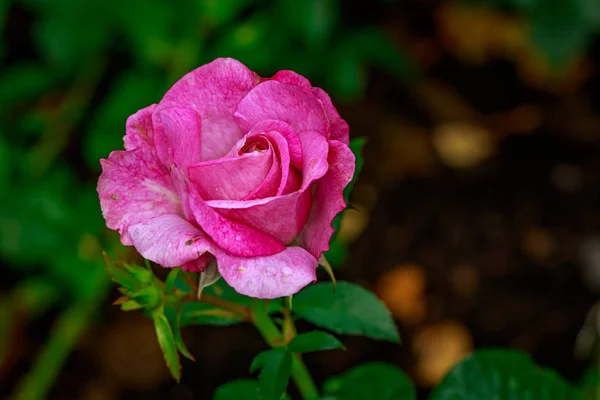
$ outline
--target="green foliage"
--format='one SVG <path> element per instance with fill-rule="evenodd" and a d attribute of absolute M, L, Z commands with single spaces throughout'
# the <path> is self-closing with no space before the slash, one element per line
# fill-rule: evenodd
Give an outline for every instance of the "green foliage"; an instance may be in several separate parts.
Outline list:
<path fill-rule="evenodd" d="M 334 292 L 332 283 L 321 283 L 309 286 L 295 295 L 293 312 L 300 317 L 316 325 L 330 330 L 340 334 L 361 335 L 376 339 L 381 339 L 396 342 L 400 341 L 397 329 L 388 311 L 383 304 L 374 294 L 359 286 L 346 282 L 338 282 Z"/>
<path fill-rule="evenodd" d="M 354 368 L 344 374 L 330 378 L 324 382 L 323 388 L 328 400 L 369 400 L 376 397 L 379 400 L 416 400 L 416 391 L 411 381 L 403 372 L 393 365 L 385 363 L 367 363 Z M 493 396 L 484 398 L 495 398 Z"/>
<path fill-rule="evenodd" d="M 239 380 L 235 380 L 227 383 L 218 388 L 215 393 L 213 399 L 216 400 L 237 400 L 241 399 L 248 400 L 262 400 L 258 381 L 249 379 L 241 379 Z M 281 398 L 281 400 L 289 400 L 288 396 L 284 394 Z"/>
<path fill-rule="evenodd" d="M 276 349 L 268 350 L 258 354 L 253 360 L 250 368 L 250 372 L 254 372 L 260 369 L 259 380 L 259 386 L 261 398 L 265 400 L 276 400 L 280 399 L 286 390 L 291 373 L 292 365 L 292 353 L 288 350 L 281 347 Z"/>
<path fill-rule="evenodd" d="M 172 375 L 178 383 L 181 377 L 181 368 L 178 350 L 174 334 L 169 322 L 160 308 L 156 308 L 152 314 L 159 345 L 162 351 L 167 365 Z"/>
<path fill-rule="evenodd" d="M 288 349 L 293 352 L 297 353 L 301 353 L 318 351 L 340 349 L 345 349 L 342 343 L 332 335 L 328 333 L 320 331 L 311 331 L 313 332 L 304 333 L 297 336 L 288 344 Z"/>
<path fill-rule="evenodd" d="M 514 350 L 498 349 L 489 349 L 478 351 L 455 366 L 432 393 L 431 400 L 469 400 L 493 398 L 521 400 L 554 399 L 583 399 L 582 393 L 559 376 L 556 372 L 537 366 L 528 355 Z"/>

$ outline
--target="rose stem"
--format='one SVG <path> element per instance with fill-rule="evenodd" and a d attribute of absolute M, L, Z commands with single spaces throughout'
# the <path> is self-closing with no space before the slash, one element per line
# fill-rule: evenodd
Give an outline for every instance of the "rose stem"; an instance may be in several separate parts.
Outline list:
<path fill-rule="evenodd" d="M 252 318 L 254 324 L 265 340 L 270 346 L 274 348 L 283 346 L 287 344 L 286 339 L 282 334 L 269 316 L 266 311 L 266 303 L 255 299 L 251 308 Z M 292 377 L 304 400 L 312 400 L 319 399 L 319 394 L 309 372 L 299 354 L 294 353 L 292 361 Z M 293 324 L 288 312 L 283 312 L 287 323 Z M 295 329 L 291 329 L 292 335 L 288 339 L 292 340 Z"/>

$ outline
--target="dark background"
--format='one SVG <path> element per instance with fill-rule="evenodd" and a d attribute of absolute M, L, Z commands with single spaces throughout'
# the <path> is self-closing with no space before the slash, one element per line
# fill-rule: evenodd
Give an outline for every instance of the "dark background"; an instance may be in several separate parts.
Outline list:
<path fill-rule="evenodd" d="M 219 56 L 232 56 L 266 77 L 281 69 L 294 69 L 331 94 L 353 137 L 367 137 L 364 171 L 352 194 L 355 210 L 347 212 L 329 256 L 340 278 L 357 282 L 375 291 L 387 304 L 398 323 L 404 343 L 397 345 L 351 337 L 341 338 L 348 350 L 308 355 L 305 360 L 318 383 L 364 361 L 381 360 L 397 364 L 415 380 L 423 396 L 459 360 L 474 349 L 500 345 L 525 350 L 543 366 L 553 368 L 574 382 L 593 361 L 591 349 L 576 339 L 600 291 L 600 77 L 598 73 L 600 8 L 594 0 L 384 1 L 172 1 L 1 0 L 0 5 L 0 66 L 0 397 L 33 386 L 41 399 L 208 399 L 216 387 L 231 379 L 247 377 L 251 358 L 266 346 L 251 326 L 185 328 L 184 337 L 197 362 L 183 361 L 183 383 L 175 385 L 163 364 L 151 321 L 136 312 L 124 313 L 109 304 L 119 295 L 107 279 L 99 254 L 101 249 L 115 251 L 125 259 L 136 259 L 131 249 L 120 248 L 115 234 L 104 227 L 95 190 L 100 158 L 121 147 L 126 117 L 155 101 L 184 73 Z"/>

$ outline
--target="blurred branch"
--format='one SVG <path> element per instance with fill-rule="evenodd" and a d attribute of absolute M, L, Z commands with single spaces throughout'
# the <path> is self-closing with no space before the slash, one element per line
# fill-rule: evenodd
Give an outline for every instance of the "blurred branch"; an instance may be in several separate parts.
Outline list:
<path fill-rule="evenodd" d="M 36 177 L 42 176 L 66 147 L 75 128 L 81 121 L 96 89 L 99 80 L 105 68 L 105 63 L 99 62 L 88 68 L 78 76 L 61 101 L 58 109 L 46 115 L 48 129 L 44 133 L 29 154 L 31 174 Z"/>
<path fill-rule="evenodd" d="M 78 342 L 81 335 L 85 330 L 96 313 L 106 294 L 109 282 L 103 270 L 99 268 L 99 273 L 90 279 L 96 279 L 95 290 L 91 291 L 90 295 L 77 300 L 59 316 L 50 334 L 47 342 L 40 352 L 30 372 L 18 383 L 11 400 L 32 400 L 45 399 L 73 348 Z"/>

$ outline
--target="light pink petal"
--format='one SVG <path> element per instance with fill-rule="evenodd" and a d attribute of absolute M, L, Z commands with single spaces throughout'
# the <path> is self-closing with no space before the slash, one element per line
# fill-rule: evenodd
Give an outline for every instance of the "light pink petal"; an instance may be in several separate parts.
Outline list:
<path fill-rule="evenodd" d="M 303 163 L 304 168 L 302 186 L 298 191 L 286 195 L 247 201 L 207 201 L 208 205 L 229 219 L 239 221 L 260 231 L 267 233 L 281 242 L 287 244 L 295 239 L 306 223 L 311 208 L 311 192 L 309 188 L 312 183 L 325 175 L 329 167 L 328 160 L 329 144 L 325 138 L 317 132 L 307 131 L 299 134 L 302 145 Z"/>
<path fill-rule="evenodd" d="M 126 124 L 126 134 L 124 138 L 124 146 L 126 150 L 134 150 L 139 148 L 143 148 L 152 152 L 154 146 L 152 118 L 152 114 L 157 106 L 154 104 L 140 110 L 128 118 Z"/>
<path fill-rule="evenodd" d="M 207 200 L 216 199 L 224 199 L 241 200 L 250 194 L 265 180 L 272 166 L 274 157 L 273 150 L 269 149 L 246 153 L 236 158 L 224 158 L 208 161 L 189 167 L 188 171 L 190 180 L 194 185 L 203 199 Z"/>
<path fill-rule="evenodd" d="M 188 186 L 191 209 L 198 224 L 209 237 L 221 248 L 231 254 L 246 257 L 262 256 L 275 254 L 284 250 L 285 246 L 278 241 L 273 237 L 257 230 L 237 221 L 231 220 L 220 214 L 208 205 L 200 196 L 192 185 Z"/>
<path fill-rule="evenodd" d="M 339 141 L 347 145 L 349 144 L 349 127 L 346 121 L 342 119 L 337 110 L 334 106 L 329 95 L 326 92 L 319 88 L 313 88 L 312 91 L 316 98 L 320 101 L 330 123 L 331 129 L 331 137 L 330 139 Z"/>
<path fill-rule="evenodd" d="M 270 299 L 292 295 L 310 283 L 316 281 L 317 260 L 309 253 L 301 247 L 288 247 L 283 251 L 272 256 L 247 258 L 231 256 L 223 252 L 217 252 L 215 255 L 217 259 L 218 269 L 225 281 L 239 293 L 252 297 Z"/>
<path fill-rule="evenodd" d="M 179 214 L 181 210 L 179 200 L 168 170 L 162 165 L 155 154 L 141 147 L 131 151 L 113 151 L 108 158 L 100 160 L 103 172 L 99 178 L 97 188 L 103 215 L 109 228 L 118 231 L 121 235 L 121 242 L 126 245 L 131 245 L 132 241 L 127 229 L 132 225 L 139 223 L 165 213 Z"/>
<path fill-rule="evenodd" d="M 164 96 L 159 105 L 166 107 L 185 107 L 192 108 L 200 115 L 202 128 L 201 140 L 202 144 L 202 160 L 210 160 L 219 158 L 226 154 L 236 142 L 242 137 L 243 133 L 233 119 L 233 115 L 240 101 L 261 79 L 240 62 L 230 58 L 219 58 L 208 64 L 202 66 L 182 77 Z"/>
<path fill-rule="evenodd" d="M 131 226 L 128 230 L 134 246 L 143 257 L 165 267 L 176 267 L 197 259 L 210 249 L 211 245 L 210 241 L 203 232 L 176 214 L 164 214 Z"/>
<path fill-rule="evenodd" d="M 248 131 L 259 121 L 271 119 L 285 121 L 297 132 L 310 130 L 318 132 L 328 138 L 330 134 L 330 125 L 323 108 L 312 93 L 299 87 L 274 80 L 269 80 L 258 85 L 247 94 L 240 102 L 234 115 L 237 122 L 242 129 Z"/>
<path fill-rule="evenodd" d="M 313 88 L 309 80 L 301 75 L 293 71 L 287 70 L 281 70 L 274 75 L 269 79 L 274 80 L 284 83 L 297 86 L 305 90 L 309 91 Z"/>
<path fill-rule="evenodd" d="M 316 183 L 316 187 L 313 196 L 313 206 L 308 220 L 299 237 L 299 242 L 316 258 L 329 249 L 329 241 L 334 230 L 331 226 L 334 217 L 346 207 L 343 195 L 343 190 L 352 179 L 355 167 L 355 158 L 348 146 L 338 141 L 331 140 L 329 144 L 329 154 L 328 158 L 330 167 L 326 175 Z"/>
<path fill-rule="evenodd" d="M 184 172 L 188 166 L 195 164 L 201 161 L 202 157 L 200 135 L 201 137 L 201 123 L 199 115 L 192 109 L 188 108 L 170 108 L 158 107 L 153 114 L 153 121 L 155 132 L 155 144 L 158 156 L 164 164 L 170 167 L 177 166 Z"/>

